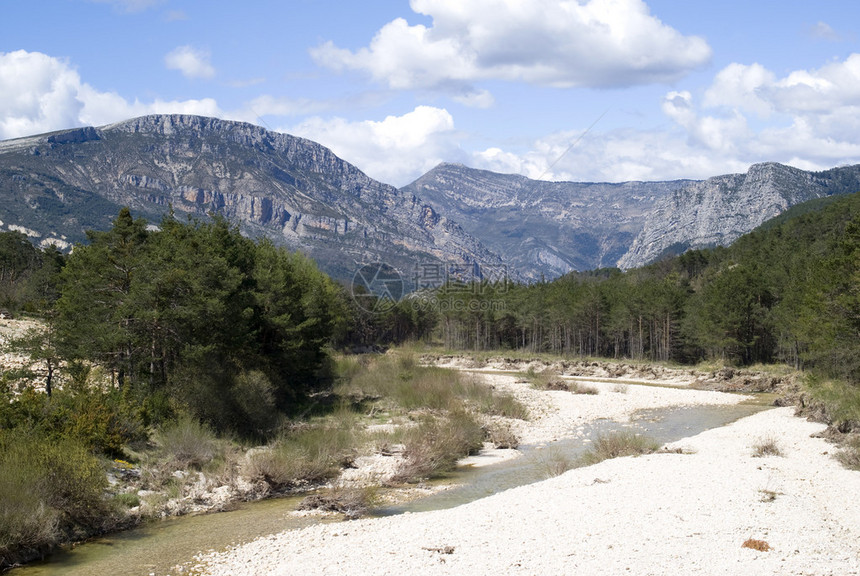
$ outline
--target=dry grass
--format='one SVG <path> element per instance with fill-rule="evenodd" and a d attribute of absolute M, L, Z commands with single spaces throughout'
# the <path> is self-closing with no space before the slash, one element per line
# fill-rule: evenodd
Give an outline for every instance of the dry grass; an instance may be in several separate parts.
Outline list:
<path fill-rule="evenodd" d="M 175 421 L 167 424 L 153 434 L 153 439 L 158 446 L 163 458 L 171 460 L 176 469 L 182 469 L 190 467 L 198 469 L 209 462 L 223 451 L 222 447 L 214 433 L 208 426 L 189 416 L 182 416 Z"/>
<path fill-rule="evenodd" d="M 543 475 L 547 478 L 558 476 L 576 467 L 577 463 L 576 459 L 571 457 L 555 447 L 551 447 L 540 452 L 537 457 L 537 463 L 538 469 L 542 471 Z"/>
<path fill-rule="evenodd" d="M 388 409 L 410 412 L 421 410 L 454 411 L 461 410 L 465 407 L 481 413 L 521 419 L 528 419 L 528 410 L 510 395 L 499 394 L 473 377 L 449 369 L 421 366 L 417 362 L 414 355 L 402 354 L 395 356 L 372 357 L 363 361 L 342 361 L 345 373 L 335 390 L 336 394 L 347 397 L 376 399 Z"/>
<path fill-rule="evenodd" d="M 860 436 L 856 436 L 848 441 L 836 455 L 836 459 L 845 467 L 854 470 L 860 470 Z"/>
<path fill-rule="evenodd" d="M 599 393 L 598 389 L 592 386 L 585 384 L 577 382 L 571 382 L 569 385 L 569 391 L 575 394 L 593 395 L 597 395 Z"/>
<path fill-rule="evenodd" d="M 769 551 L 771 548 L 769 544 L 766 541 L 749 538 L 742 545 L 743 548 L 747 548 L 759 551 Z"/>
<path fill-rule="evenodd" d="M 404 455 L 405 460 L 391 480 L 394 483 L 413 482 L 445 473 L 453 469 L 459 459 L 477 452 L 482 447 L 485 433 L 481 426 L 472 416 L 465 412 L 456 412 L 444 417 L 425 417 L 418 426 L 406 432 Z"/>
<path fill-rule="evenodd" d="M 487 441 L 491 443 L 495 449 L 516 449 L 519 445 L 519 438 L 512 428 L 509 423 L 501 421 L 494 421 L 486 427 L 486 435 Z"/>
<path fill-rule="evenodd" d="M 343 514 L 348 519 L 356 519 L 366 515 L 378 503 L 378 489 L 374 487 L 347 487 L 338 485 L 329 489 L 312 494 L 303 499 L 298 508 L 300 510 L 319 510 Z"/>
<path fill-rule="evenodd" d="M 533 369 L 529 369 L 526 376 L 533 388 L 546 391 L 567 391 L 576 394 L 580 394 L 595 395 L 599 393 L 598 389 L 583 383 L 575 381 L 570 381 L 562 379 L 558 373 L 552 370 L 545 370 L 541 372 L 537 372 Z"/>
<path fill-rule="evenodd" d="M 264 481 L 276 490 L 291 488 L 325 480 L 336 476 L 342 467 L 353 460 L 362 441 L 356 421 L 355 415 L 348 410 L 342 409 L 328 417 L 297 426 L 283 433 L 266 449 L 251 455 L 244 470 L 244 476 L 253 481 Z"/>
<path fill-rule="evenodd" d="M 631 431 L 622 431 L 598 436 L 591 449 L 582 456 L 581 460 L 584 465 L 592 465 L 608 459 L 653 453 L 659 449 L 659 444 L 648 438 L 637 434 Z"/>
<path fill-rule="evenodd" d="M 784 456 L 777 440 L 771 436 L 759 438 L 753 446 L 752 456 L 755 457 L 778 456 Z"/>

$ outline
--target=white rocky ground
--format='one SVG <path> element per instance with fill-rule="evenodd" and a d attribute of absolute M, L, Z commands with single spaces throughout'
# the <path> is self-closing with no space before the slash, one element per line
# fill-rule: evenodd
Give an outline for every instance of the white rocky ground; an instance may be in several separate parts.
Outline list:
<path fill-rule="evenodd" d="M 860 473 L 845 470 L 831 457 L 832 445 L 810 436 L 824 427 L 795 417 L 792 408 L 772 409 L 674 444 L 693 454 L 661 454 L 612 460 L 448 510 L 323 525 L 274 535 L 227 551 L 199 557 L 196 570 L 209 575 L 418 574 L 749 574 L 858 575 L 860 566 Z M 711 392 L 628 385 L 626 392 L 610 383 L 594 383 L 602 392 L 595 396 L 579 396 L 563 392 L 536 392 L 510 376 L 489 376 L 496 387 L 514 390 L 537 417 L 520 431 L 528 442 L 539 442 L 576 434 L 578 427 L 594 417 L 625 418 L 636 409 L 661 406 L 737 402 L 739 397 Z M 754 446 L 765 438 L 775 438 L 785 456 L 753 457 Z M 748 538 L 768 542 L 769 552 L 741 547 Z"/>

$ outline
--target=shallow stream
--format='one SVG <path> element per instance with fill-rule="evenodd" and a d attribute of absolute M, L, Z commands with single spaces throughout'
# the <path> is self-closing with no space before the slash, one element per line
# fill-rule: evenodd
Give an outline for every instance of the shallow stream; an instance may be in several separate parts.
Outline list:
<path fill-rule="evenodd" d="M 139 528 L 97 539 L 55 554 L 47 560 L 10 571 L 8 576 L 162 576 L 175 573 L 172 567 L 189 561 L 199 552 L 217 550 L 290 529 L 296 529 L 326 521 L 317 517 L 298 517 L 292 514 L 302 496 L 243 504 L 234 511 L 204 515 L 173 518 L 150 523 Z M 590 442 L 600 434 L 623 429 L 632 429 L 650 437 L 662 444 L 698 434 L 703 431 L 724 425 L 767 408 L 771 398 L 759 399 L 730 406 L 698 406 L 640 411 L 629 423 L 601 420 L 582 430 L 580 436 L 538 446 L 520 446 L 523 456 L 484 467 L 462 467 L 442 481 L 457 486 L 406 504 L 379 509 L 375 514 L 380 516 L 450 508 L 512 488 L 548 478 L 552 461 L 560 458 L 573 459 L 588 449 Z"/>

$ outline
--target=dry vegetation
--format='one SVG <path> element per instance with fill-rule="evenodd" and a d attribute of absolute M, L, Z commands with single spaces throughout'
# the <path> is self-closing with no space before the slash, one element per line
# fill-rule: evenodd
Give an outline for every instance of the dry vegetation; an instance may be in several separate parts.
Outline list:
<path fill-rule="evenodd" d="M 753 457 L 783 456 L 783 453 L 776 438 L 769 436 L 759 439 L 753 446 L 752 453 Z"/>

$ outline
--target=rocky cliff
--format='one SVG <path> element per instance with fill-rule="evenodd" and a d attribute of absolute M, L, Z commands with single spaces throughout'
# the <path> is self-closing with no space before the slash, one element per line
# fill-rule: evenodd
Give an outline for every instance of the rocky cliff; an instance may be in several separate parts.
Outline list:
<path fill-rule="evenodd" d="M 153 115 L 98 128 L 82 128 L 0 143 L 0 227 L 19 229 L 44 243 L 67 244 L 84 239 L 84 229 L 106 229 L 122 205 L 157 223 L 168 208 L 200 217 L 217 212 L 240 226 L 245 234 L 256 237 L 265 236 L 314 257 L 323 269 L 337 277 L 350 278 L 360 263 L 384 261 L 407 275 L 424 262 L 448 263 L 462 267 L 499 267 L 500 258 L 417 196 L 373 180 L 317 143 L 243 123 L 183 115 Z"/>
<path fill-rule="evenodd" d="M 747 173 L 720 176 L 680 186 L 657 203 L 627 252 L 618 262 L 620 268 L 634 268 L 648 263 L 665 253 L 678 253 L 690 248 L 698 248 L 729 244 L 742 235 L 797 204 L 820 197 L 860 191 L 860 166 L 843 167 L 821 172 L 809 172 L 776 163 L 764 163 L 751 166 Z"/>
<path fill-rule="evenodd" d="M 549 278 L 571 271 L 617 266 L 625 269 L 645 265 L 663 255 L 682 252 L 686 249 L 725 245 L 796 204 L 815 198 L 860 191 L 860 166 L 850 166 L 814 173 L 774 163 L 753 165 L 747 173 L 719 176 L 702 181 L 686 180 L 655 182 L 599 183 L 534 181 L 518 175 L 504 175 L 451 164 L 441 164 L 402 190 L 423 197 L 437 211 L 456 219 L 466 231 L 481 239 L 490 249 L 502 255 L 509 265 L 530 279 Z"/>
<path fill-rule="evenodd" d="M 402 190 L 424 198 L 437 211 L 457 220 L 467 232 L 478 237 L 492 250 L 502 255 L 510 267 L 518 270 L 529 279 L 552 278 L 570 271 L 614 266 L 627 251 L 657 203 L 687 181 L 665 182 L 590 183 L 537 181 L 516 175 L 505 175 L 452 164 L 441 164 Z"/>

